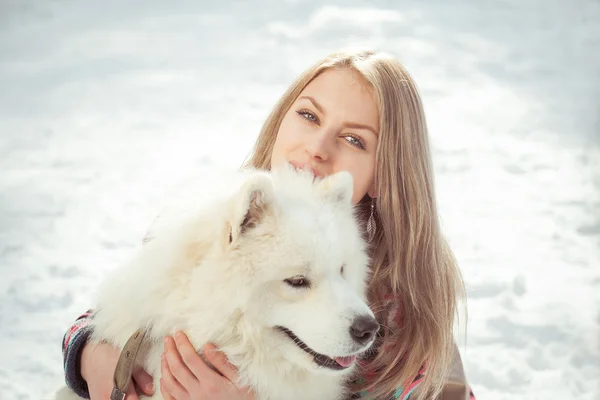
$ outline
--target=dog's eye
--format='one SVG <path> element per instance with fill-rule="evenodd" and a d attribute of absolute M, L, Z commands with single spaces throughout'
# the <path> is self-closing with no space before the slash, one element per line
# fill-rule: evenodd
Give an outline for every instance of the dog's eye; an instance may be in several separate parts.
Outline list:
<path fill-rule="evenodd" d="M 302 276 L 294 276 L 296 277 L 289 278 L 284 280 L 287 284 L 295 288 L 303 288 L 308 287 L 310 286 L 310 282 L 306 277 Z"/>

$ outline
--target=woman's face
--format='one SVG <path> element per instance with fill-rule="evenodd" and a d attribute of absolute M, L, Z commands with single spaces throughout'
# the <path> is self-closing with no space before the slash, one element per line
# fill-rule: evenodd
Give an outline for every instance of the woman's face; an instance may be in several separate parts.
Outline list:
<path fill-rule="evenodd" d="M 373 93 L 358 73 L 350 69 L 328 69 L 306 86 L 284 117 L 280 126 L 271 156 L 271 165 L 276 166 L 285 163 L 290 163 L 296 167 L 309 169 L 316 176 L 325 176 L 341 171 L 348 171 L 353 176 L 354 188 L 352 202 L 356 205 L 367 193 L 374 197 L 374 170 L 379 128 L 379 120 L 377 107 Z"/>

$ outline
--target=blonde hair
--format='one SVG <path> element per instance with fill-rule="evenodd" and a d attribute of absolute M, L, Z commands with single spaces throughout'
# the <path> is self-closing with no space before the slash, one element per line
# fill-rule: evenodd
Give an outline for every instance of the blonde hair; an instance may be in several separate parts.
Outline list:
<path fill-rule="evenodd" d="M 372 242 L 372 278 L 369 284 L 369 302 L 382 326 L 379 350 L 368 364 L 368 371 L 376 371 L 374 380 L 360 380 L 352 386 L 355 391 L 368 391 L 373 398 L 387 398 L 402 385 L 405 390 L 424 365 L 428 367 L 424 380 L 413 395 L 417 398 L 433 398 L 440 393 L 453 361 L 453 328 L 459 298 L 464 292 L 462 280 L 452 253 L 440 230 L 435 196 L 433 172 L 427 128 L 422 103 L 415 83 L 401 64 L 393 57 L 372 51 L 337 52 L 321 60 L 299 76 L 279 100 L 265 122 L 246 166 L 270 170 L 271 154 L 282 119 L 305 87 L 325 70 L 332 68 L 350 68 L 359 73 L 374 92 L 378 103 L 380 128 L 375 167 L 376 203 L 374 215 L 377 229 Z M 386 302 L 390 294 L 401 311 L 401 325 L 395 329 L 388 322 L 393 316 Z M 357 206 L 359 218 L 365 222 L 370 214 L 371 199 L 366 195 Z"/>

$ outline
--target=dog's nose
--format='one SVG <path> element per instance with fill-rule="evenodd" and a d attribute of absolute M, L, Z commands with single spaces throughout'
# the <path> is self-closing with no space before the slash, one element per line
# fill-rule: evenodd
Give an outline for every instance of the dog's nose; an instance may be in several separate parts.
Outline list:
<path fill-rule="evenodd" d="M 363 345 L 371 341 L 380 328 L 380 326 L 376 320 L 372 317 L 368 316 L 357 316 L 353 322 L 350 328 L 350 334 L 353 340 L 362 345 Z"/>

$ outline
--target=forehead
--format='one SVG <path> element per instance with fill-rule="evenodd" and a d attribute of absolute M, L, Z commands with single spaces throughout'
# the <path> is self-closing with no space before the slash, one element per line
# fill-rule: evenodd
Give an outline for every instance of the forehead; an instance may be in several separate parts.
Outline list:
<path fill-rule="evenodd" d="M 377 131 L 379 128 L 379 113 L 373 87 L 355 70 L 348 68 L 332 68 L 326 70 L 314 79 L 304 88 L 299 97 L 306 96 L 312 97 L 321 105 L 322 105 L 327 116 L 337 117 L 349 120 L 356 123 L 372 125 Z"/>

